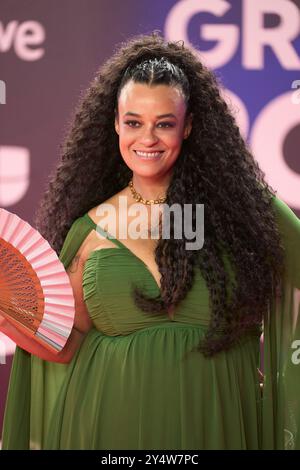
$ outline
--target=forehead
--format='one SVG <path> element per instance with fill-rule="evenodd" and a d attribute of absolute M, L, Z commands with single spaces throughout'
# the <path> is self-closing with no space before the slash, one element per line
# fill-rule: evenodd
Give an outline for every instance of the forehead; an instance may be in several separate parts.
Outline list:
<path fill-rule="evenodd" d="M 185 100 L 182 91 L 180 87 L 165 85 L 154 85 L 150 86 L 146 84 L 136 83 L 131 80 L 125 84 L 121 91 L 118 103 L 120 111 L 130 111 L 143 114 L 143 112 L 151 110 L 155 112 L 159 109 L 163 109 L 167 112 L 173 112 L 181 113 L 185 108 Z"/>

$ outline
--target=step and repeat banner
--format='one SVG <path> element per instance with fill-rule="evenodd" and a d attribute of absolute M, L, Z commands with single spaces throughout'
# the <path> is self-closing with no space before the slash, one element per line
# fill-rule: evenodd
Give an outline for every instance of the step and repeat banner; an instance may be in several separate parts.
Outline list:
<path fill-rule="evenodd" d="M 146 0 L 1 0 L 0 9 L 0 205 L 31 223 L 48 176 L 59 157 L 59 149 L 69 118 L 82 90 L 87 87 L 101 63 L 111 55 L 116 44 L 135 34 L 148 33 L 158 28 L 168 40 L 184 40 L 185 44 L 196 51 L 203 62 L 217 72 L 225 87 L 224 95 L 232 107 L 242 132 L 271 185 L 278 190 L 278 194 L 300 217 L 300 0 Z M 9 373 L 15 345 L 0 333 L 0 425 L 1 429 Z"/>

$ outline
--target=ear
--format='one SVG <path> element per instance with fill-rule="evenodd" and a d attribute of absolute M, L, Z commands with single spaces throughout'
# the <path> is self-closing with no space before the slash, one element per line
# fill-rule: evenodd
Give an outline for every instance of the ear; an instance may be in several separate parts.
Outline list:
<path fill-rule="evenodd" d="M 114 124 L 116 133 L 119 135 L 119 127 L 118 116 L 116 112 L 115 113 L 115 119 Z"/>
<path fill-rule="evenodd" d="M 118 135 L 119 135 L 119 126 L 117 120 L 115 120 L 115 130 Z"/>
<path fill-rule="evenodd" d="M 187 117 L 186 120 L 185 125 L 183 138 L 186 139 L 188 138 L 192 129 L 192 125 L 193 115 L 191 112 Z"/>

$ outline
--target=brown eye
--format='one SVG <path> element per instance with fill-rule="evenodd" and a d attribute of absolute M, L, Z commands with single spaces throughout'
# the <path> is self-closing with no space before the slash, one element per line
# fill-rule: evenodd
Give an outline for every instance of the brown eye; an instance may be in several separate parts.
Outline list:
<path fill-rule="evenodd" d="M 134 125 L 136 124 L 139 124 L 139 122 L 137 121 L 127 121 L 124 123 L 130 127 L 138 127 Z"/>
<path fill-rule="evenodd" d="M 174 127 L 174 123 L 168 122 L 163 122 L 158 124 L 159 126 L 162 125 L 162 126 L 167 128 L 170 127 Z"/>

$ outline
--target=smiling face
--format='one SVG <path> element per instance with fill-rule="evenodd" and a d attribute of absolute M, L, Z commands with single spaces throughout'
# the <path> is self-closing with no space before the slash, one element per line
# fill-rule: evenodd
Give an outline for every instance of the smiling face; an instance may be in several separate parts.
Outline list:
<path fill-rule="evenodd" d="M 150 86 L 146 84 L 136 83 L 131 80 L 122 88 L 118 102 L 118 113 L 115 120 L 115 129 L 119 136 L 119 146 L 122 157 L 127 165 L 133 172 L 141 177 L 159 178 L 171 173 L 173 166 L 179 155 L 183 139 L 188 137 L 191 130 L 191 115 L 185 119 L 186 109 L 185 99 L 179 87 L 160 85 Z"/>

